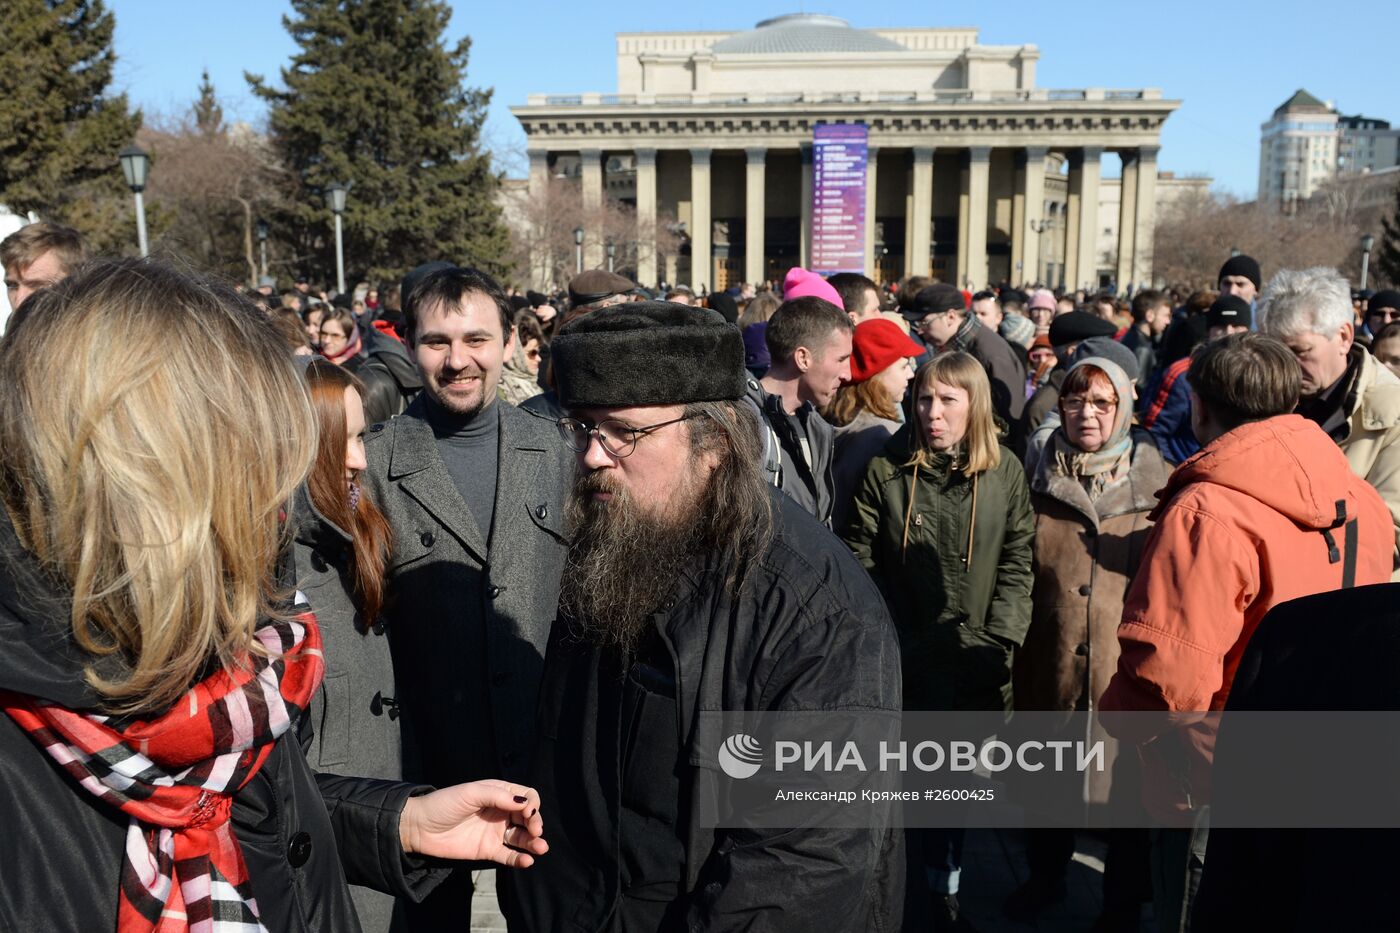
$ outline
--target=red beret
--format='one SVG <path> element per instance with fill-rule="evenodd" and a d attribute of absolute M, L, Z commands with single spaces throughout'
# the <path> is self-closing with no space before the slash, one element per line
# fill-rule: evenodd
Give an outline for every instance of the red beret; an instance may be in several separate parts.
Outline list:
<path fill-rule="evenodd" d="M 918 356 L 925 352 L 925 348 L 914 341 L 894 322 L 881 318 L 863 321 L 855 327 L 853 339 L 853 354 L 851 360 L 851 383 L 862 382 L 878 374 L 900 359 Z"/>

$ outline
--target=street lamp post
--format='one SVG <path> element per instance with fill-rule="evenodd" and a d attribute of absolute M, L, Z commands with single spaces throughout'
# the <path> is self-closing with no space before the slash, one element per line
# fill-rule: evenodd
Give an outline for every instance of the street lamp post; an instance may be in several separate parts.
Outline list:
<path fill-rule="evenodd" d="M 610 273 L 614 272 L 614 263 L 616 248 L 611 236 L 606 241 L 606 253 L 608 261 L 608 270 Z"/>
<path fill-rule="evenodd" d="M 1030 223 L 1030 228 L 1037 233 L 1037 245 L 1038 267 L 1034 272 L 1034 277 L 1037 282 L 1041 281 L 1039 265 L 1045 264 L 1045 258 L 1043 247 L 1043 234 L 1050 226 L 1050 222 L 1043 218 Z"/>
<path fill-rule="evenodd" d="M 582 273 L 582 248 L 584 232 L 582 227 L 576 227 L 573 232 L 576 249 L 576 274 Z"/>
<path fill-rule="evenodd" d="M 143 195 L 149 168 L 149 155 L 134 144 L 119 152 L 119 160 L 127 184 L 134 196 L 139 250 L 143 258 L 149 256 L 149 251 Z"/>
<path fill-rule="evenodd" d="M 260 254 L 260 276 L 265 279 L 268 275 L 267 256 L 267 241 L 269 233 L 269 226 L 265 220 L 257 220 L 255 227 L 256 236 L 259 242 Z"/>
<path fill-rule="evenodd" d="M 1360 280 L 1360 289 L 1365 290 L 1367 286 L 1369 266 L 1369 259 L 1374 243 L 1374 236 L 1367 234 L 1362 237 L 1360 242 L 1362 253 Z"/>
<path fill-rule="evenodd" d="M 326 190 L 327 203 L 334 215 L 334 222 L 337 272 L 337 294 L 344 294 L 345 288 L 343 246 L 342 215 L 345 209 L 348 188 L 337 182 L 330 185 Z"/>
<path fill-rule="evenodd" d="M 1230 251 L 1230 257 L 1233 258 L 1240 256 L 1242 252 L 1238 247 L 1232 247 Z"/>

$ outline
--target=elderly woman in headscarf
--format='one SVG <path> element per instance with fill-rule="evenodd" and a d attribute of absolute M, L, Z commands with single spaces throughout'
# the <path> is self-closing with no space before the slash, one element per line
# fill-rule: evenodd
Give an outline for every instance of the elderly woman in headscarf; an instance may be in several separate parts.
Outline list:
<path fill-rule="evenodd" d="M 1171 471 L 1149 434 L 1133 427 L 1133 379 L 1120 364 L 1099 355 L 1078 360 L 1068 372 L 1059 397 L 1060 425 L 1052 432 L 1029 480 L 1035 519 L 1031 624 L 1013 667 L 1015 709 L 1063 712 L 1092 712 L 1117 667 L 1119 646 L 1116 634 L 1126 595 L 1150 530 L 1148 516 Z M 1115 830 L 1110 835 L 1105 881 L 1103 929 L 1136 929 L 1141 902 L 1150 896 L 1145 830 Z M 1026 921 L 1065 896 L 1066 870 L 1074 851 L 1073 830 L 1046 829 L 1028 832 L 1029 880 L 1013 895 L 1006 908 L 1013 917 Z M 1135 756 L 1117 756 L 1117 744 L 1094 725 L 1092 740 L 1103 740 L 1111 768 L 1090 775 L 1083 799 L 1068 803 L 1067 809 L 1103 806 L 1112 794 L 1115 803 L 1138 799 Z M 1080 717 L 1071 728 L 1082 732 L 1088 720 Z"/>

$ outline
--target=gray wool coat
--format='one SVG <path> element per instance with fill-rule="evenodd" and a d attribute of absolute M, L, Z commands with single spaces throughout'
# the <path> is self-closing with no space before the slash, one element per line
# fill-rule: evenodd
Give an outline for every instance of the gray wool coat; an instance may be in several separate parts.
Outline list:
<path fill-rule="evenodd" d="M 402 778 L 400 733 L 394 676 L 385 627 L 380 621 L 361 619 L 353 593 L 351 537 L 316 510 L 304 484 L 295 498 L 293 512 L 295 532 L 293 549 L 297 586 L 315 613 L 322 636 L 327 671 L 321 687 L 313 697 L 309 713 L 314 733 L 307 755 L 314 771 L 395 780 Z M 394 907 L 394 897 L 365 887 L 351 886 L 351 896 L 365 933 L 390 930 Z"/>
<path fill-rule="evenodd" d="M 392 651 L 404 739 L 405 775 L 437 785 L 489 778 L 521 781 L 525 777 L 534 740 L 536 702 L 547 641 L 555 615 L 567 547 L 564 531 L 564 503 L 575 469 L 575 456 L 560 439 L 554 422 L 500 402 L 498 462 L 493 529 L 479 529 L 442 461 L 420 396 L 403 414 L 370 429 L 366 444 L 368 465 L 361 482 L 389 520 L 394 536 L 384 617 Z"/>

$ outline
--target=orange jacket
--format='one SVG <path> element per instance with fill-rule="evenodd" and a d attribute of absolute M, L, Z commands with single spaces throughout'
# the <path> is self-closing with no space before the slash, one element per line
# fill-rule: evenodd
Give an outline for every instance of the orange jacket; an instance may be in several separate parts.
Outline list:
<path fill-rule="evenodd" d="M 1275 605 L 1295 598 L 1341 588 L 1347 559 L 1345 523 L 1338 525 L 1339 508 L 1356 521 L 1355 586 L 1388 582 L 1392 573 L 1394 538 L 1391 516 L 1383 500 L 1367 482 L 1354 474 L 1337 445 L 1315 424 L 1294 414 L 1241 426 L 1220 437 L 1174 471 L 1150 517 L 1155 523 L 1125 603 L 1118 634 L 1121 650 L 1117 670 L 1100 701 L 1100 710 L 1198 712 L 1223 710 L 1242 653 L 1260 620 Z M 1147 743 L 1164 723 L 1145 717 L 1110 717 L 1103 724 L 1122 740 Z M 1194 751 L 1191 772 L 1208 767 L 1213 755 L 1214 729 L 1202 728 L 1184 738 Z M 1164 785 L 1145 773 L 1149 809 L 1158 810 Z M 1208 794 L 1209 774 L 1195 773 L 1192 781 L 1199 795 Z M 1153 754 L 1144 748 L 1146 770 L 1153 769 Z"/>

